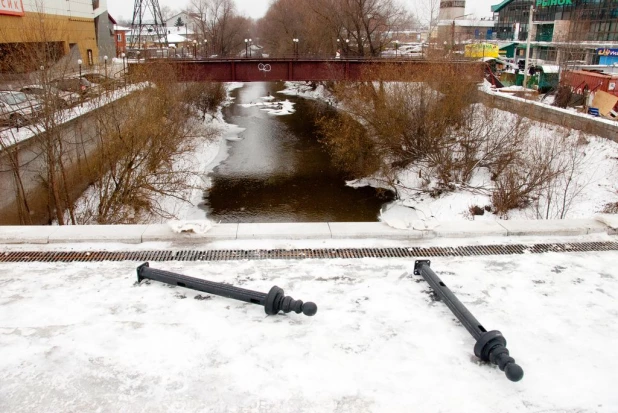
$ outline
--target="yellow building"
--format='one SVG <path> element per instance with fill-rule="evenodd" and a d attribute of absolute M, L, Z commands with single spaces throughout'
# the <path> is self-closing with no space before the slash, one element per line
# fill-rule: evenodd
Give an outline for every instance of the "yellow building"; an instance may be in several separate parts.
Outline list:
<path fill-rule="evenodd" d="M 75 64 L 80 58 L 84 65 L 93 65 L 98 61 L 100 44 L 107 44 L 106 33 L 108 17 L 105 0 L 88 1 L 70 0 L 3 0 L 0 4 L 0 72 L 22 72 L 35 70 L 43 66 L 49 67 L 63 60 L 68 64 Z M 113 51 L 113 33 L 109 36 L 111 43 L 111 48 Z"/>

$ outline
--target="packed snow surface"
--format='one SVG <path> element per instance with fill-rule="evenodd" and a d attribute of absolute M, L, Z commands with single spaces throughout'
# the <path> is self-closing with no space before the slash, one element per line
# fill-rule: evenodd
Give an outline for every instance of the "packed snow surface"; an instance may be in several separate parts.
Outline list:
<path fill-rule="evenodd" d="M 413 274 L 414 260 L 401 258 L 379 259 L 285 260 L 205 262 L 151 262 L 151 267 L 265 292 L 276 284 L 293 298 L 316 302 L 319 311 L 313 318 L 295 314 L 266 316 L 263 307 L 155 282 L 136 283 L 136 262 L 56 263 L 0 263 L 0 412 L 373 412 L 615 412 L 618 399 L 615 384 L 618 359 L 612 356 L 618 346 L 617 251 L 432 259 L 431 267 L 488 330 L 499 329 L 507 339 L 510 352 L 526 373 L 522 381 L 511 383 L 497 367 L 480 362 L 473 354 L 474 340 L 443 303 L 433 301 L 426 283 Z"/>

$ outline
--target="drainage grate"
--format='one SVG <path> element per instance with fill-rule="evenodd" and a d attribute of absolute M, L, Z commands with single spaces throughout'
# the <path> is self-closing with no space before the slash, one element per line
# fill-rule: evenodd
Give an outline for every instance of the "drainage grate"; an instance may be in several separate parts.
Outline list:
<path fill-rule="evenodd" d="M 58 251 L 46 252 L 0 252 L 0 262 L 90 262 L 113 261 L 218 261 L 241 260 L 290 259 L 368 258 L 387 258 L 398 257 L 407 258 L 430 257 L 457 257 L 491 255 L 536 254 L 550 252 L 618 251 L 618 242 L 590 242 L 588 243 L 560 243 L 525 245 L 497 245 L 452 247 L 366 248 L 330 249 L 308 249 L 238 250 L 182 250 L 174 251 L 170 250 L 125 252 L 103 251 L 62 252 Z"/>

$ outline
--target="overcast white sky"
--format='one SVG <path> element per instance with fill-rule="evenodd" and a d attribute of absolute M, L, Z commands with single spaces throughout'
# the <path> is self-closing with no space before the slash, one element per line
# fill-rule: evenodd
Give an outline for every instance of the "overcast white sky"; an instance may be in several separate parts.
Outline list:
<path fill-rule="evenodd" d="M 235 0 L 237 6 L 240 12 L 249 17 L 258 18 L 262 17 L 268 8 L 271 0 Z M 125 0 L 107 0 L 108 9 L 112 16 L 117 19 L 126 19 L 130 20 L 132 18 L 134 1 Z M 467 0 L 466 5 L 466 13 L 473 13 L 479 17 L 491 15 L 490 7 L 495 4 L 499 4 L 502 0 Z M 189 0 L 158 0 L 161 7 L 168 5 L 171 9 L 179 10 L 189 4 Z M 403 0 L 410 10 L 418 14 L 423 10 L 422 4 L 430 0 Z"/>

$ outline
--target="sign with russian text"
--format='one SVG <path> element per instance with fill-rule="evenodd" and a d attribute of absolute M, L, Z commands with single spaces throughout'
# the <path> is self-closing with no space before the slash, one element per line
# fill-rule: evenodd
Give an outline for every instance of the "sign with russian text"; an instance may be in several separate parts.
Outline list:
<path fill-rule="evenodd" d="M 618 57 L 618 49 L 598 48 L 597 50 L 597 54 L 601 56 L 614 56 Z"/>
<path fill-rule="evenodd" d="M 496 58 L 499 57 L 499 50 L 498 46 L 493 44 L 487 43 L 473 43 L 465 46 L 464 56 L 466 57 L 479 58 L 492 57 Z"/>
<path fill-rule="evenodd" d="M 539 7 L 560 6 L 573 5 L 572 0 L 536 0 L 536 6 Z"/>
<path fill-rule="evenodd" d="M 5 15 L 24 16 L 25 14 L 23 6 L 22 0 L 0 0 L 0 15 Z"/>

